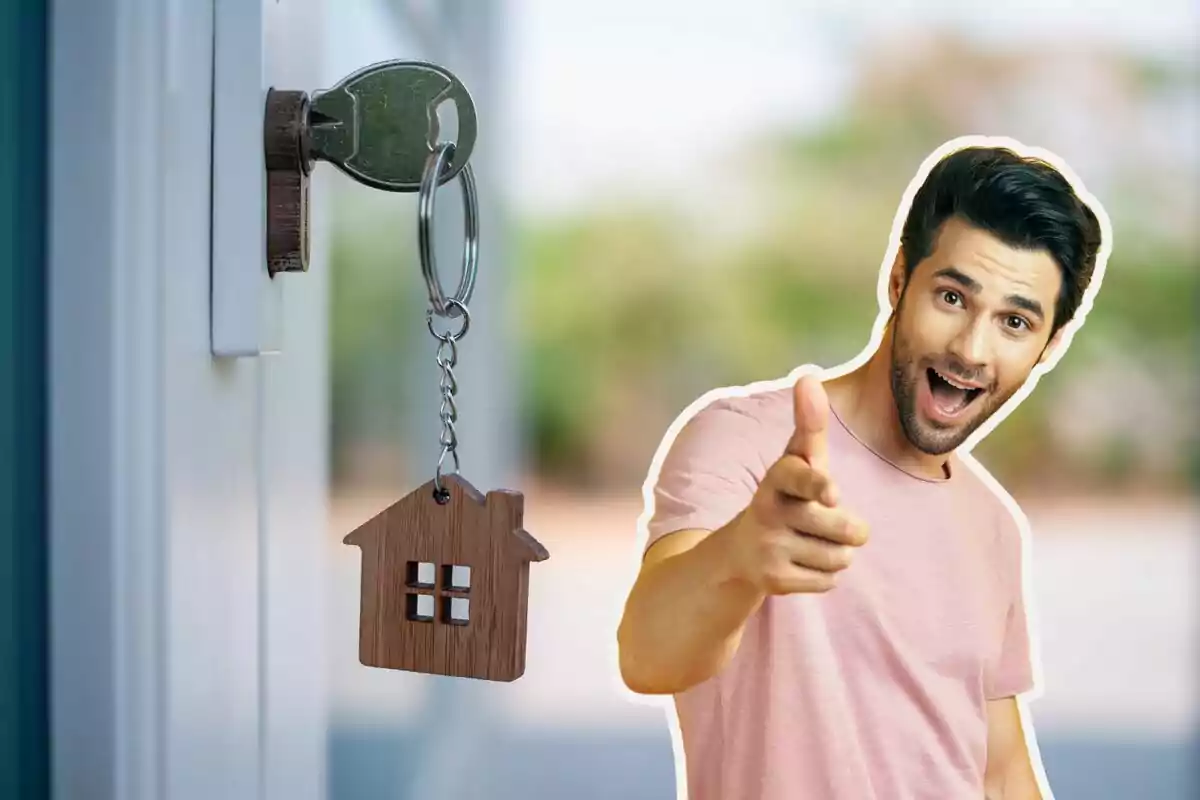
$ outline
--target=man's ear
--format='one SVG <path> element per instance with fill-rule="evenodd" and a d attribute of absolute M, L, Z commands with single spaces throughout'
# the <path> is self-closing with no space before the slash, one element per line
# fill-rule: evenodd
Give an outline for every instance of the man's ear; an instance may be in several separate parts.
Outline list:
<path fill-rule="evenodd" d="M 888 278 L 888 293 L 890 305 L 894 313 L 898 305 L 907 281 L 907 275 L 904 257 L 902 249 L 898 249 Z"/>
<path fill-rule="evenodd" d="M 1038 359 L 1038 365 L 1042 364 L 1055 353 L 1062 341 L 1066 326 L 1062 326 L 1053 334 Z"/>

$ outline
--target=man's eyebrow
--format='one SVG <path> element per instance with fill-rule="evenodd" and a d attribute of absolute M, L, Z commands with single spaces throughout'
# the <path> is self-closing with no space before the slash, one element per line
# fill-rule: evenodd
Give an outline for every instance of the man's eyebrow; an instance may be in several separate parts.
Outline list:
<path fill-rule="evenodd" d="M 982 288 L 981 284 L 958 269 L 952 266 L 943 268 L 934 273 L 934 278 L 943 277 L 951 280 L 963 286 L 969 291 L 973 293 L 978 293 Z"/>
<path fill-rule="evenodd" d="M 1037 301 L 1020 295 L 1010 294 L 1005 297 L 1005 302 L 1011 305 L 1024 310 L 1037 317 L 1041 321 L 1045 321 L 1045 314 L 1042 305 Z"/>

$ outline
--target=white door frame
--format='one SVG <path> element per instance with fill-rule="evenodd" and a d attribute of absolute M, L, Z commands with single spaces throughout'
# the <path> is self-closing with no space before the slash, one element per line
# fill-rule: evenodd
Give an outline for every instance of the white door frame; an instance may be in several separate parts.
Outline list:
<path fill-rule="evenodd" d="M 283 356 L 216 362 L 209 353 L 210 229 L 213 4 L 175 0 L 63 0 L 52 5 L 50 71 L 49 331 L 52 770 L 55 798 L 156 800 L 324 797 L 325 749 L 322 593 L 325 549 L 326 323 L 322 215 L 315 208 L 312 271 L 288 284 Z M 284 7 L 309 16 L 311 39 L 302 51 L 312 78 L 297 64 L 294 88 L 317 88 L 322 0 L 287 0 Z"/>

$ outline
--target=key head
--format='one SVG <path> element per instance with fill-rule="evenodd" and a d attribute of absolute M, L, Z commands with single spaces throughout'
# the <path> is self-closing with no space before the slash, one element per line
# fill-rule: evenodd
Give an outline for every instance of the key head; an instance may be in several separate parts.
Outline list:
<path fill-rule="evenodd" d="M 442 132 L 438 109 L 445 104 L 453 104 L 457 118 L 457 132 L 452 135 L 456 147 L 438 184 L 452 180 L 469 160 L 478 134 L 475 106 L 465 86 L 454 75 L 437 65 L 413 61 L 386 61 L 369 66 L 349 75 L 329 91 L 315 94 L 310 105 L 309 128 L 313 157 L 331 162 L 362 184 L 389 191 L 418 191 L 427 159 L 437 144 L 450 138 L 451 132 Z"/>

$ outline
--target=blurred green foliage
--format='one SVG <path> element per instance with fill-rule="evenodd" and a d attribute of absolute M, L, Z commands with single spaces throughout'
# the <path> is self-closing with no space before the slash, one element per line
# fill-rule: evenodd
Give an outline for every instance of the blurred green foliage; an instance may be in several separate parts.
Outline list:
<path fill-rule="evenodd" d="M 866 73 L 843 113 L 813 131 L 781 132 L 747 148 L 749 164 L 768 219 L 754 234 L 730 245 L 699 246 L 707 234 L 663 206 L 628 208 L 547 223 L 530 220 L 520 232 L 519 276 L 513 290 L 520 303 L 550 311 L 522 329 L 524 422 L 539 466 L 556 476 L 584 480 L 640 480 L 666 426 L 687 405 L 709 388 L 779 377 L 802 363 L 833 365 L 860 353 L 878 313 L 876 285 L 897 206 L 914 170 L 935 146 L 968 131 L 972 108 L 946 98 L 969 96 L 980 107 L 1011 91 L 1005 71 L 1009 59 L 975 51 L 952 39 L 949 46 L 909 65 L 908 72 Z M 976 452 L 1010 486 L 1115 490 L 1146 482 L 1182 484 L 1195 460 L 1195 430 L 1176 430 L 1178 458 L 1160 464 L 1144 463 L 1134 430 L 1097 430 L 1095 445 L 1076 452 L 1056 441 L 1053 412 L 1074 380 L 1116 355 L 1146 358 L 1180 371 L 1192 371 L 1200 280 L 1195 236 L 1187 229 L 1166 232 L 1142 226 L 1154 213 L 1118 216 L 1119 202 L 1111 207 L 1117 245 L 1094 310 L 1066 358 Z M 1129 70 L 1131 91 L 1145 93 L 1180 83 L 1167 64 L 1109 63 L 1115 74 Z M 623 460 L 610 458 L 611 439 L 632 431 Z M 1165 404 L 1179 409 L 1190 397 L 1164 384 Z M 613 405 L 607 397 L 631 388 L 639 402 Z M 1132 183 L 1138 187 L 1157 177 L 1141 173 Z"/>
<path fill-rule="evenodd" d="M 521 421 L 535 470 L 561 483 L 639 483 L 666 428 L 682 409 L 710 388 L 777 378 L 803 363 L 834 365 L 860 353 L 878 313 L 877 282 L 897 206 L 917 166 L 943 141 L 970 132 L 997 109 L 1013 109 L 1003 134 L 1071 156 L 1068 148 L 1056 150 L 1054 126 L 1040 128 L 1022 108 L 1022 93 L 1053 91 L 1050 106 L 1073 99 L 1066 86 L 1050 88 L 1031 65 L 1041 53 L 991 53 L 957 39 L 947 38 L 899 66 L 868 58 L 841 111 L 812 130 L 768 132 L 725 166 L 751 178 L 758 225 L 747 235 L 716 236 L 668 202 L 588 209 L 571 218 L 525 219 L 516 224 L 509 301 L 516 310 Z M 1015 491 L 1035 487 L 1115 491 L 1186 484 L 1200 460 L 1190 406 L 1193 382 L 1173 379 L 1194 370 L 1200 254 L 1194 221 L 1178 213 L 1179 197 L 1195 206 L 1195 157 L 1155 169 L 1119 150 L 1110 171 L 1111 202 L 1094 186 L 1112 217 L 1117 245 L 1095 308 L 1064 360 L 976 452 Z M 400 359 L 403 344 L 371 347 L 366 338 L 386 335 L 369 321 L 397 307 L 402 289 L 384 268 L 364 284 L 339 262 L 335 265 L 335 417 L 361 417 L 366 351 L 378 359 Z M 1142 431 L 1138 420 L 1097 423 L 1084 446 L 1059 434 L 1056 421 L 1071 413 L 1072 389 L 1091 374 L 1117 363 L 1144 363 L 1157 395 L 1144 414 L 1174 414 L 1165 434 Z M 1114 87 L 1132 118 L 1161 103 L 1182 85 L 1195 86 L 1194 75 L 1169 64 L 1084 53 L 1081 62 Z M 334 261 L 369 264 L 381 258 L 342 241 Z M 1169 436 L 1165 459 L 1147 438 Z M 1111 406 L 1120 409 L 1122 386 L 1110 384 Z"/>
<path fill-rule="evenodd" d="M 410 210 L 403 205 L 408 199 L 389 195 L 373 196 L 371 190 L 339 180 L 337 202 L 331 204 L 336 216 L 332 228 L 330 260 L 331 374 L 331 471 L 336 481 L 358 478 L 364 469 L 377 473 L 376 479 L 387 480 L 402 472 L 402 413 L 405 403 L 405 368 L 414 351 L 405 318 L 405 309 L 423 307 L 424 298 L 416 294 L 420 271 L 416 261 L 415 233 L 394 223 Z"/>

